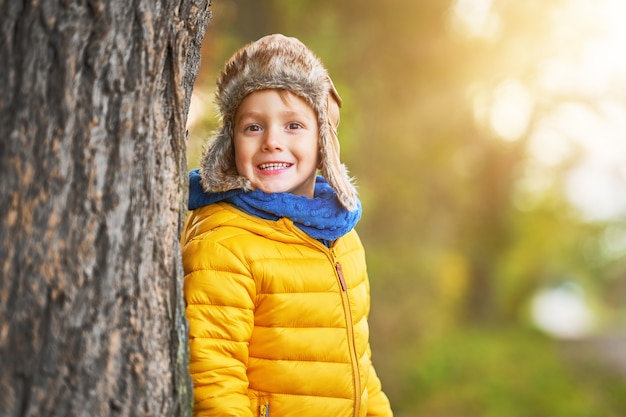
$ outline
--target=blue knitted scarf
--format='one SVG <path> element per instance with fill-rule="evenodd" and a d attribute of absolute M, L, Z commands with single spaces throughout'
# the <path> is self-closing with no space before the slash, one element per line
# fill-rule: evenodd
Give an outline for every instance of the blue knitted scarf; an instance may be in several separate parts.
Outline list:
<path fill-rule="evenodd" d="M 342 206 L 338 201 L 335 190 L 329 185 L 325 178 L 318 176 L 316 180 L 315 189 L 313 198 L 286 193 L 266 193 L 260 190 L 245 192 L 241 190 L 233 190 L 221 193 L 205 193 L 202 188 L 198 169 L 190 171 L 189 210 L 221 201 L 226 201 L 247 213 L 268 220 L 277 220 L 285 217 L 291 219 L 297 227 L 315 239 L 322 241 L 326 244 L 346 234 L 355 227 L 361 217 L 362 209 L 360 202 L 357 202 L 357 209 L 351 212 Z"/>

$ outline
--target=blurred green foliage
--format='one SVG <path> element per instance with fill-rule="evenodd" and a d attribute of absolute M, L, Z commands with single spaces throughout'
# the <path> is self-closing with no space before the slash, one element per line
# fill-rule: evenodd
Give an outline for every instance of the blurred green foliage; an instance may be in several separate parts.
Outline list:
<path fill-rule="evenodd" d="M 607 250 L 607 236 L 614 240 L 626 230 L 626 217 L 594 222 L 586 221 L 566 199 L 562 189 L 569 161 L 541 172 L 551 185 L 535 192 L 525 187 L 525 173 L 535 164 L 528 150 L 530 129 L 546 113 L 564 98 L 540 94 L 526 133 L 514 141 L 503 140 L 477 120 L 473 90 L 494 90 L 503 80 L 514 78 L 533 86 L 543 59 L 558 50 L 573 46 L 556 43 L 551 38 L 562 0 L 518 2 L 495 0 L 490 5 L 500 18 L 498 36 L 484 39 L 464 36 L 451 29 L 451 1 L 434 0 L 344 1 L 231 0 L 213 2 L 213 16 L 203 47 L 203 60 L 190 116 L 189 168 L 197 167 L 200 150 L 217 123 L 212 97 L 215 79 L 225 60 L 240 46 L 263 35 L 278 32 L 298 37 L 322 57 L 344 101 L 339 132 L 343 160 L 357 179 L 365 214 L 358 228 L 366 248 L 372 288 L 371 331 L 375 362 L 397 416 L 570 417 L 617 416 L 626 409 L 626 380 L 592 353 L 573 361 L 562 343 L 536 332 L 528 312 L 534 296 L 544 288 L 571 281 L 583 288 L 597 318 L 597 331 L 620 329 L 625 320 L 626 278 L 626 250 Z"/>
<path fill-rule="evenodd" d="M 440 417 L 465 416 L 499 417 L 556 416 L 578 417 L 621 416 L 626 406 L 626 384 L 615 376 L 599 373 L 592 367 L 592 374 L 587 374 L 582 365 L 572 366 L 572 358 L 568 357 L 566 349 L 536 333 L 516 330 L 492 329 L 465 329 L 448 333 L 445 338 L 425 339 L 416 350 L 405 352 L 402 359 L 406 362 L 408 384 L 398 389 L 404 390 L 396 405 L 403 410 L 403 415 L 436 416 Z"/>

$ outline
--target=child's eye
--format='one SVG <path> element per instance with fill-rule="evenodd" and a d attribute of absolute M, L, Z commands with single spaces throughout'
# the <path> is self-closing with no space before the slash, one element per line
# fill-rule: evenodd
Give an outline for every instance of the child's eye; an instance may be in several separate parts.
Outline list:
<path fill-rule="evenodd" d="M 244 131 L 251 132 L 257 132 L 262 130 L 260 126 L 261 125 L 254 124 L 250 124 L 252 125 L 249 125 L 244 128 Z"/>
<path fill-rule="evenodd" d="M 288 123 L 287 128 L 291 130 L 294 130 L 303 128 L 303 127 L 300 123 L 294 122 L 290 122 L 292 123 Z"/>

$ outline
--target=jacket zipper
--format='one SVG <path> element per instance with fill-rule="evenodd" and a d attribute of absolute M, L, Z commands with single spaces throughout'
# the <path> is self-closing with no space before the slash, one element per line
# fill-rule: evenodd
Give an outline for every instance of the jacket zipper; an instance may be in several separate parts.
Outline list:
<path fill-rule="evenodd" d="M 335 266 L 341 289 L 342 302 L 347 325 L 348 341 L 352 365 L 353 373 L 354 390 L 355 399 L 354 416 L 358 416 L 360 413 L 361 399 L 361 388 L 359 367 L 355 341 L 351 310 L 347 290 L 347 286 L 341 263 L 335 260 Z M 330 249 L 334 259 L 335 255 L 334 250 Z"/>
<path fill-rule="evenodd" d="M 341 264 L 338 262 L 336 262 L 335 265 L 336 270 L 339 278 L 342 291 L 344 291 L 344 293 L 347 289 L 347 287 Z"/>

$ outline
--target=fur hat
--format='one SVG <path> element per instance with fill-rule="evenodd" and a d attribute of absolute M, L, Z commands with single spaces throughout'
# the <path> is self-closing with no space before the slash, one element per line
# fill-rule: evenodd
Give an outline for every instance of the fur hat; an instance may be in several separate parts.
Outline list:
<path fill-rule="evenodd" d="M 221 116 L 221 124 L 202 154 L 200 174 L 203 187 L 206 192 L 223 192 L 234 189 L 253 190 L 250 181 L 237 173 L 233 141 L 234 117 L 237 109 L 244 98 L 252 92 L 267 89 L 279 89 L 286 90 L 304 99 L 316 113 L 319 126 L 320 170 L 321 174 L 335 190 L 341 204 L 351 211 L 357 208 L 356 191 L 346 168 L 340 161 L 339 153 L 340 149 L 336 129 L 339 123 L 339 110 L 341 99 L 337 92 L 327 71 L 317 56 L 301 42 L 295 38 L 276 34 L 266 36 L 239 49 L 225 65 L 217 80 L 216 102 Z"/>

